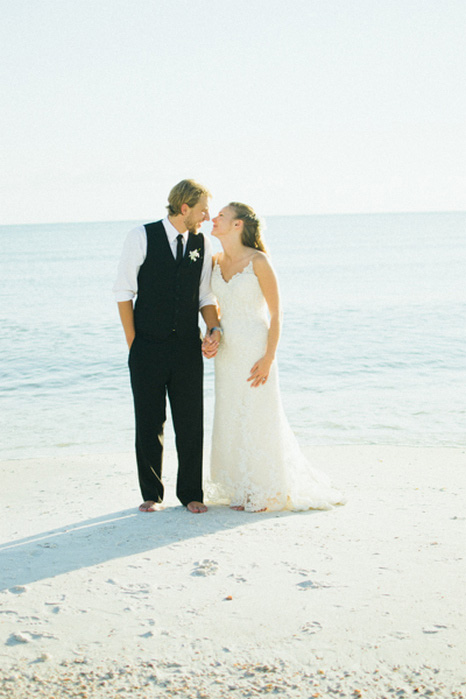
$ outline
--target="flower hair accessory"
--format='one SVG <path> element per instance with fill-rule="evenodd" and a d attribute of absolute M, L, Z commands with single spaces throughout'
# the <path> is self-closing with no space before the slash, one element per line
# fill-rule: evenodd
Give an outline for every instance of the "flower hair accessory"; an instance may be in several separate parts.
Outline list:
<path fill-rule="evenodd" d="M 195 262 L 199 259 L 200 255 L 200 253 L 199 249 L 197 249 L 190 252 L 189 253 L 189 257 L 191 262 Z"/>

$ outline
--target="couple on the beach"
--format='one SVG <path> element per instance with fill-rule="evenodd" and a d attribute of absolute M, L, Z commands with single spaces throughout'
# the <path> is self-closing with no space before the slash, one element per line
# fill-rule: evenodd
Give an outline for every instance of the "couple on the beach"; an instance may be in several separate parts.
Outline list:
<path fill-rule="evenodd" d="M 275 355 L 280 333 L 280 304 L 278 284 L 261 236 L 261 223 L 251 207 L 238 203 L 229 203 L 213 220 L 212 234 L 221 242 L 223 252 L 213 256 L 209 240 L 199 232 L 202 223 L 209 220 L 209 190 L 192 180 L 181 180 L 169 193 L 166 219 L 132 229 L 124 246 L 114 290 L 129 350 L 129 365 L 136 421 L 136 453 L 140 488 L 144 502 L 138 508 L 143 512 L 152 512 L 160 508 L 164 493 L 162 478 L 163 430 L 166 417 L 166 394 L 170 402 L 178 456 L 177 497 L 191 513 L 206 513 L 202 483 L 203 435 L 203 355 L 207 358 L 215 357 L 215 412 L 212 443 L 211 471 L 213 499 L 227 500 L 233 509 L 246 511 L 325 509 L 342 502 L 341 494 L 332 489 L 326 476 L 308 465 L 287 422 L 281 404 Z M 198 324 L 199 309 L 206 324 L 205 336 L 202 342 Z"/>

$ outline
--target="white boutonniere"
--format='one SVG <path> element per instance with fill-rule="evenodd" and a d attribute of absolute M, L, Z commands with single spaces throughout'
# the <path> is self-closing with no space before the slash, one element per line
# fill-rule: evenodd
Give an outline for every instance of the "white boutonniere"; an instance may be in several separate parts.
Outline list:
<path fill-rule="evenodd" d="M 191 262 L 195 262 L 199 259 L 200 255 L 200 251 L 197 249 L 195 250 L 194 250 L 189 253 L 189 257 Z"/>

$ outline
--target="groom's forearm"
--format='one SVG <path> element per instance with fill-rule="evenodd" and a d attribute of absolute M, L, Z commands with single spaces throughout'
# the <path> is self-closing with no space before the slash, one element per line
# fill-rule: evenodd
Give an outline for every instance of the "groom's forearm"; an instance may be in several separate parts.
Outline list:
<path fill-rule="evenodd" d="M 134 314 L 133 307 L 133 303 L 130 299 L 129 301 L 118 302 L 119 313 L 128 346 L 130 348 L 134 339 L 135 335 Z"/>
<path fill-rule="evenodd" d="M 211 328 L 219 326 L 219 320 L 217 307 L 214 305 L 206 305 L 201 308 L 201 313 L 205 323 L 207 327 L 207 331 L 210 331 Z"/>

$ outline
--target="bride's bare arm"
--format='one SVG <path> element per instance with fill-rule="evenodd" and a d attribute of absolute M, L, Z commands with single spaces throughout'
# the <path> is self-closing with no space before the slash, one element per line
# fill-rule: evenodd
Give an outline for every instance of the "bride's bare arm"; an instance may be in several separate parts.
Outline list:
<path fill-rule="evenodd" d="M 278 283 L 275 273 L 268 257 L 262 253 L 257 253 L 253 260 L 253 267 L 269 310 L 270 320 L 266 351 L 263 357 L 258 360 L 252 368 L 248 381 L 251 381 L 251 387 L 257 387 L 264 384 L 268 378 L 271 366 L 274 360 L 279 340 L 281 327 L 281 314 L 280 299 Z"/>

